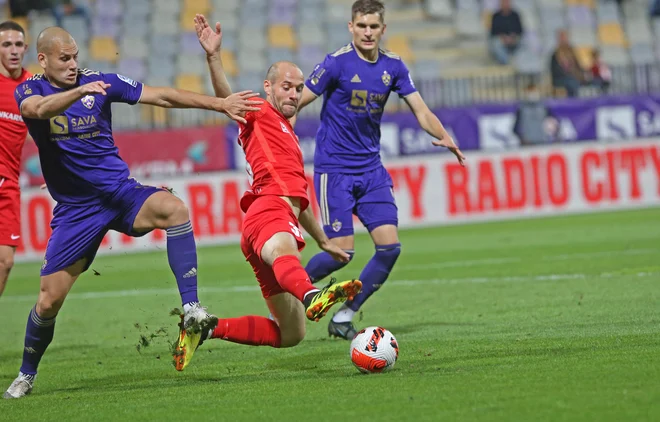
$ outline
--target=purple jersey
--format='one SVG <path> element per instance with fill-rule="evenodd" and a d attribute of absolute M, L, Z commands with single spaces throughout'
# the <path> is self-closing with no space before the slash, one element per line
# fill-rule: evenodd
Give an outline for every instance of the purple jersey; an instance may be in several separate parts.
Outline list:
<path fill-rule="evenodd" d="M 74 205 L 88 205 L 99 204 L 114 194 L 122 182 L 129 178 L 129 170 L 127 165 L 120 157 L 112 136 L 111 103 L 116 102 L 135 104 L 139 101 L 143 85 L 124 76 L 110 73 L 106 74 L 86 69 L 79 69 L 76 87 L 95 81 L 103 81 L 111 85 L 106 91 L 106 97 L 100 94 L 88 95 L 77 101 L 62 114 L 47 120 L 23 118 L 25 123 L 39 150 L 41 166 L 50 194 L 58 203 Z M 51 85 L 44 75 L 37 74 L 18 86 L 15 92 L 15 98 L 20 108 L 23 101 L 33 95 L 45 96 L 60 93 L 63 89 Z"/>
<path fill-rule="evenodd" d="M 400 57 L 380 48 L 376 62 L 369 62 L 359 57 L 352 43 L 328 55 L 323 62 L 317 66 L 306 82 L 306 86 L 317 96 L 324 95 L 320 126 L 317 133 L 314 166 L 315 172 L 328 173 L 361 173 L 380 167 L 380 124 L 385 105 L 392 91 L 403 97 L 416 92 L 412 79 L 406 66 Z"/>

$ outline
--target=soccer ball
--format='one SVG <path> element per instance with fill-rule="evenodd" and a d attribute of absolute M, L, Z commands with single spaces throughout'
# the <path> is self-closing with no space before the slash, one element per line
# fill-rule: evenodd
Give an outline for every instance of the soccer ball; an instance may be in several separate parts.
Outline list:
<path fill-rule="evenodd" d="M 358 370 L 363 373 L 374 373 L 385 372 L 393 367 L 398 357 L 399 349 L 397 341 L 391 332 L 381 327 L 372 326 L 361 330 L 356 334 L 351 343 L 350 350 L 351 360 Z"/>

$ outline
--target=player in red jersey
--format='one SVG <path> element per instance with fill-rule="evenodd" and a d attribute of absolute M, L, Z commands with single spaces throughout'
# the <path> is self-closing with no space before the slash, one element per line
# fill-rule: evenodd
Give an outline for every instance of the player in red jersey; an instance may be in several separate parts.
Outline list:
<path fill-rule="evenodd" d="M 0 22 L 0 297 L 3 292 L 13 264 L 15 251 L 21 240 L 19 171 L 20 161 L 23 145 L 28 133 L 14 98 L 14 92 L 17 86 L 32 75 L 26 70 L 21 67 L 27 47 L 24 29 L 18 24 L 12 21 Z"/>
<path fill-rule="evenodd" d="M 300 261 L 300 252 L 305 246 L 299 224 L 310 234 L 322 249 L 339 261 L 348 262 L 349 255 L 330 241 L 316 220 L 309 205 L 303 159 L 298 140 L 289 121 L 296 113 L 304 85 L 303 73 L 294 63 L 279 62 L 271 65 L 263 85 L 267 96 L 259 111 L 249 112 L 245 115 L 246 124 L 240 124 L 239 143 L 245 152 L 251 187 L 241 199 L 241 208 L 245 213 L 241 242 L 242 252 L 252 267 L 273 319 L 257 316 L 248 316 L 219 320 L 216 328 L 207 332 L 181 331 L 174 357 L 176 370 L 183 370 L 189 363 L 193 353 L 201 342 L 209 338 L 217 338 L 247 345 L 267 345 L 273 347 L 292 347 L 301 342 L 305 334 L 305 318 L 317 321 L 335 304 L 354 297 L 362 287 L 359 280 L 333 281 L 321 290 L 314 287 Z M 221 31 L 218 23 L 214 33 L 202 15 L 197 15 L 195 23 L 200 42 L 206 51 L 216 96 L 223 98 L 232 94 L 220 62 Z"/>

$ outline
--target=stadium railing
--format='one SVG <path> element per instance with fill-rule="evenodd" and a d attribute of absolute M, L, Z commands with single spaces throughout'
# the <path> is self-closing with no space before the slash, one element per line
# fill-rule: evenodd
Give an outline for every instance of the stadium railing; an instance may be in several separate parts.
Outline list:
<path fill-rule="evenodd" d="M 532 83 L 537 85 L 542 96 L 546 98 L 566 96 L 564 90 L 552 88 L 549 72 L 542 73 L 515 73 L 507 75 L 491 75 L 464 77 L 443 77 L 415 80 L 416 87 L 431 108 L 442 107 L 456 107 L 479 104 L 515 102 L 523 99 L 528 86 Z M 143 105 L 138 113 L 124 105 L 116 105 L 114 130 L 132 130 L 222 125 L 226 124 L 228 120 L 224 115 L 210 111 L 196 110 L 159 110 Z M 595 86 L 585 85 L 580 88 L 580 97 L 589 97 L 603 95 L 636 95 L 660 92 L 660 66 L 652 62 L 651 64 L 612 67 L 612 79 L 610 87 L 605 93 Z M 386 107 L 386 112 L 397 111 L 406 107 L 405 103 L 393 94 Z M 319 115 L 322 101 L 316 101 L 301 112 L 304 116 Z"/>

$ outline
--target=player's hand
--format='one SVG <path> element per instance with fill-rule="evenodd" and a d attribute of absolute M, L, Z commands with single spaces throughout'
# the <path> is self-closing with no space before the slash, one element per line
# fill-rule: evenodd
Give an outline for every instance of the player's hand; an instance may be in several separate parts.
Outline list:
<path fill-rule="evenodd" d="M 326 252 L 331 255 L 332 258 L 339 262 L 344 263 L 348 263 L 350 260 L 350 256 L 342 249 L 338 246 L 333 243 L 329 240 L 319 244 L 319 247 Z"/>
<path fill-rule="evenodd" d="M 201 45 L 208 55 L 212 55 L 217 53 L 221 50 L 222 36 L 220 23 L 215 23 L 215 32 L 210 26 L 204 15 L 198 13 L 194 19 L 195 28 L 199 41 Z"/>
<path fill-rule="evenodd" d="M 443 139 L 431 141 L 433 145 L 447 148 L 451 152 L 455 155 L 458 160 L 460 165 L 463 166 L 465 165 L 465 161 L 466 159 L 451 137 L 447 135 Z"/>
<path fill-rule="evenodd" d="M 263 100 L 256 101 L 252 99 L 260 94 L 248 90 L 236 93 L 235 93 L 224 99 L 218 99 L 221 104 L 218 110 L 222 112 L 233 120 L 245 124 L 248 122 L 244 119 L 245 113 L 251 111 L 258 111 L 261 109 L 255 106 L 262 104 Z"/>
<path fill-rule="evenodd" d="M 81 96 L 92 94 L 96 94 L 107 95 L 106 91 L 111 85 L 106 83 L 102 81 L 95 81 L 80 86 L 77 88 Z"/>

